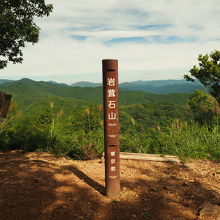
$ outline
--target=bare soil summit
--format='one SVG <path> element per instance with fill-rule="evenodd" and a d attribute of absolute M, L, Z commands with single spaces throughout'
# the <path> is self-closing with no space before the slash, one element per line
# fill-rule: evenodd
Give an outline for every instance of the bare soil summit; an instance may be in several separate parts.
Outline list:
<path fill-rule="evenodd" d="M 60 158 L 48 153 L 23 153 L 19 151 L 11 151 L 9 152 L 0 152 L 0 220 L 70 220 L 74 219 L 109 220 L 128 220 L 132 219 L 161 220 L 187 220 L 204 219 L 211 220 L 217 218 L 220 202 L 220 163 L 206 160 L 191 160 L 184 164 L 179 163 L 146 161 L 121 160 L 121 192 L 120 196 L 116 201 L 105 197 L 104 180 L 104 163 L 100 163 L 100 160 L 81 161 L 69 160 L 64 158 Z M 215 210 L 210 214 L 211 211 L 214 206 Z"/>

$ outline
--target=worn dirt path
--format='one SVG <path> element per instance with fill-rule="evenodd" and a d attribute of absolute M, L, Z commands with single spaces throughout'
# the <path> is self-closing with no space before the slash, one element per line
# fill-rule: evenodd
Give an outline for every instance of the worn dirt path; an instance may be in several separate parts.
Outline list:
<path fill-rule="evenodd" d="M 192 220 L 199 219 L 199 215 L 201 208 L 205 203 L 220 206 L 220 170 L 219 163 L 215 163 L 207 160 L 194 160 L 184 164 L 144 161 L 121 160 L 121 194 L 118 200 L 112 201 L 104 196 L 104 164 L 100 160 L 84 161 L 74 161 L 56 157 L 47 153 L 24 153 L 17 151 L 11 151 L 9 152 L 0 152 L 0 220 L 73 220 L 77 219 L 106 220 L 128 220 L 132 219 L 161 220 Z"/>

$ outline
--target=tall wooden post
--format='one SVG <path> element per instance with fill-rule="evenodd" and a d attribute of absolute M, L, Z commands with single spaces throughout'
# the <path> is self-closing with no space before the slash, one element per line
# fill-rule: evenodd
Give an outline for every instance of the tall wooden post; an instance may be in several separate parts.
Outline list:
<path fill-rule="evenodd" d="M 120 151 L 119 148 L 119 124 L 118 101 L 118 61 L 111 59 L 106 59 L 102 61 L 103 73 L 103 96 L 104 118 L 104 129 L 105 151 L 105 177 L 106 195 L 111 198 L 118 198 L 120 191 L 120 168 L 119 163 L 120 165 L 119 156 Z"/>

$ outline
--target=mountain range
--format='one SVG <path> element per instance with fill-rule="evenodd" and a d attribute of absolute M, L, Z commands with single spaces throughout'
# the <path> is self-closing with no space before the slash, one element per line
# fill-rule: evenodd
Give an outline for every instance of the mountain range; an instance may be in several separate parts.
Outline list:
<path fill-rule="evenodd" d="M 164 80 L 142 81 L 138 81 L 119 83 L 119 88 L 126 90 L 139 91 L 143 91 L 158 94 L 182 93 L 193 93 L 195 89 L 205 90 L 205 88 L 197 81 L 193 82 L 195 83 L 185 81 L 184 79 L 180 80 Z M 45 81 L 39 81 L 39 83 L 48 83 L 54 85 L 58 85 L 64 87 L 71 87 L 90 88 L 94 88 L 101 87 L 103 83 L 95 83 L 86 81 L 82 81 L 69 85 L 64 83 L 60 83 L 53 81 L 43 82 Z M 10 85 L 10 84 L 15 82 L 19 82 L 20 80 L 16 81 L 4 79 L 0 79 L 0 85 Z M 30 80 L 25 78 L 20 81 Z"/>
<path fill-rule="evenodd" d="M 204 87 L 197 81 L 196 80 L 193 84 L 192 82 L 187 82 L 187 81 L 183 79 L 181 80 L 163 80 L 143 81 L 137 81 L 120 83 L 119 86 L 120 88 L 128 90 L 141 91 L 149 92 L 157 94 L 181 93 L 192 93 L 197 89 L 204 90 Z M 85 81 L 81 81 L 73 84 L 71 84 L 71 86 L 76 87 L 81 87 L 85 88 L 86 87 L 91 87 L 93 88 L 98 87 L 103 85 L 100 83 L 93 83 Z"/>
<path fill-rule="evenodd" d="M 7 93 L 12 94 L 14 102 L 17 103 L 19 108 L 26 109 L 28 110 L 30 106 L 39 105 L 40 102 L 43 105 L 47 104 L 52 101 L 58 103 L 63 106 L 70 106 L 75 103 L 77 105 L 82 104 L 83 105 L 87 103 L 102 104 L 102 87 L 97 87 L 93 88 L 87 87 L 84 88 L 80 87 L 69 86 L 69 85 L 50 82 L 36 81 L 25 78 L 23 79 L 11 82 L 7 82 L 2 84 L 0 82 L 0 90 Z M 186 103 L 188 98 L 189 98 L 190 94 L 175 93 L 173 94 L 155 94 L 143 91 L 130 91 L 124 88 L 121 88 L 119 98 L 120 105 L 124 105 L 144 103 L 161 103 L 167 102 L 175 104 L 182 105 Z"/>

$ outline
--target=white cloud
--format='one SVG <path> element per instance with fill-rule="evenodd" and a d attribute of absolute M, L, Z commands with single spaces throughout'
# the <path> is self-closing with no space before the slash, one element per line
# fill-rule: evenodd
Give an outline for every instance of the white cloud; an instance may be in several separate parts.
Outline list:
<path fill-rule="evenodd" d="M 48 78 L 52 79 L 58 77 L 60 81 L 71 82 L 88 79 L 91 81 L 101 81 L 101 60 L 104 58 L 119 58 L 120 78 L 123 81 L 168 78 L 180 78 L 196 63 L 198 54 L 208 53 L 215 49 L 219 49 L 220 29 L 220 6 L 217 0 L 213 0 L 209 1 L 205 0 L 187 0 L 183 1 L 169 0 L 113 0 L 109 1 L 105 0 L 95 0 L 91 1 L 87 0 L 76 1 L 62 0 L 50 0 L 54 5 L 54 11 L 49 18 L 36 19 L 37 24 L 42 28 L 41 33 L 40 42 L 35 45 L 28 45 L 24 50 L 24 60 L 23 64 L 15 65 L 10 65 L 5 69 L 1 71 L 1 78 L 13 77 L 38 77 L 43 79 Z M 138 37 L 150 37 L 154 38 L 156 36 L 170 37 L 174 36 L 183 39 L 198 39 L 193 41 L 184 41 L 169 43 L 160 43 L 158 39 L 149 43 L 127 41 L 114 44 L 106 44 L 103 42 L 117 38 Z M 73 39 L 70 35 L 80 35 L 88 37 L 83 41 Z"/>

